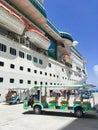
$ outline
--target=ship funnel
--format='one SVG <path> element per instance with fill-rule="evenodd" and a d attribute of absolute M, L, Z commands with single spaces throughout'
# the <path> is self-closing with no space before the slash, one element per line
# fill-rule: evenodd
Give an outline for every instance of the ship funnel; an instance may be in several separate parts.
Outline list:
<path fill-rule="evenodd" d="M 45 0 L 37 0 L 42 4 L 44 1 Z"/>

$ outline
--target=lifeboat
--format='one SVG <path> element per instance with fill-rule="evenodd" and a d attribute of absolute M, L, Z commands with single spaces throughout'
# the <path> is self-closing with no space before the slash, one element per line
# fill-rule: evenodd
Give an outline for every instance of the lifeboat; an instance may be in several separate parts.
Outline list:
<path fill-rule="evenodd" d="M 0 2 L 0 26 L 1 26 L 8 29 L 9 30 L 16 33 L 20 35 L 22 34 L 25 28 L 25 25 L 22 19 L 20 18 L 22 17 L 20 17 L 11 10 L 2 4 Z"/>
<path fill-rule="evenodd" d="M 64 53 L 63 58 L 66 62 L 71 63 L 72 62 L 72 58 L 67 54 L 65 54 Z"/>
<path fill-rule="evenodd" d="M 45 36 L 43 34 L 36 30 L 31 29 L 31 30 L 28 31 L 24 34 L 29 38 L 30 42 L 31 42 L 36 46 L 42 49 L 47 50 L 48 50 L 48 49 L 50 45 L 50 40 Z"/>

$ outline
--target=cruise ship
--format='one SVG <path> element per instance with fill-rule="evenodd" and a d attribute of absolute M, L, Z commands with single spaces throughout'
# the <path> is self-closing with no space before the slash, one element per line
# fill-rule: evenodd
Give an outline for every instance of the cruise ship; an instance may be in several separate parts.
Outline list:
<path fill-rule="evenodd" d="M 0 0 L 0 90 L 1 98 L 3 101 L 6 93 L 6 89 L 11 88 L 30 88 L 35 85 L 43 85 L 48 84 L 55 85 L 72 84 L 76 84 L 83 83 L 86 81 L 87 77 L 87 73 L 85 67 L 85 63 L 83 58 L 76 48 L 77 44 L 73 39 L 72 35 L 66 32 L 60 31 L 51 23 L 47 17 L 47 14 L 43 6 L 40 2 L 41 1 L 33 0 Z"/>

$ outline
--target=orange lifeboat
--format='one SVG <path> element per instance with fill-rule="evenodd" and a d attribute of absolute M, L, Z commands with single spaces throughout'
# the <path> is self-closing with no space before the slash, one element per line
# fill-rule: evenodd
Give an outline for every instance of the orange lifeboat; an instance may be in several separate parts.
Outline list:
<path fill-rule="evenodd" d="M 50 40 L 40 32 L 37 30 L 32 29 L 28 31 L 25 33 L 25 34 L 34 45 L 45 50 L 49 50 L 48 49 L 50 45 Z"/>
<path fill-rule="evenodd" d="M 10 9 L 6 7 L 6 6 L 1 3 L 0 4 L 0 26 L 1 26 L 8 29 L 9 30 L 16 33 L 20 35 L 22 34 L 25 28 L 25 25 L 23 21 L 20 16 L 19 16 Z"/>
<path fill-rule="evenodd" d="M 64 53 L 63 58 L 65 61 L 70 63 L 71 61 L 72 63 L 72 58 L 69 56 L 71 55 L 65 54 Z"/>

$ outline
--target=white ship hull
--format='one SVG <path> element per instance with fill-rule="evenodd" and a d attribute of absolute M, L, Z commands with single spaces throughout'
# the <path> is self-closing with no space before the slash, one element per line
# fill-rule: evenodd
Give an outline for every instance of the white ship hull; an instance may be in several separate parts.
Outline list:
<path fill-rule="evenodd" d="M 74 60 L 73 64 L 74 68 L 72 70 L 63 64 L 56 61 L 50 58 L 31 49 L 13 41 L 4 36 L 1 36 L 0 34 L 0 43 L 1 43 L 6 46 L 6 52 L 4 52 L 0 51 L 0 64 L 4 63 L 2 64 L 4 65 L 0 65 L 0 93 L 4 92 L 3 93 L 2 97 L 4 100 L 4 96 L 6 91 L 3 90 L 6 90 L 8 88 L 30 88 L 35 85 L 46 84 L 77 84 L 82 83 L 86 80 L 86 76 L 81 71 L 81 78 L 79 75 L 80 73 L 76 72 L 75 69 L 77 64 L 80 64 L 80 67 L 84 69 L 82 63 L 77 60 L 77 61 Z M 10 52 L 10 48 L 13 48 L 17 50 L 16 55 L 11 55 Z M 24 52 L 24 58 L 19 57 L 19 51 Z M 28 54 L 31 55 L 32 59 L 31 60 L 27 60 L 27 56 Z M 34 62 L 34 58 L 36 59 L 37 57 L 37 63 L 36 60 Z M 76 77 L 75 74 L 75 73 L 77 73 Z M 76 63 L 77 62 L 79 63 Z"/>

